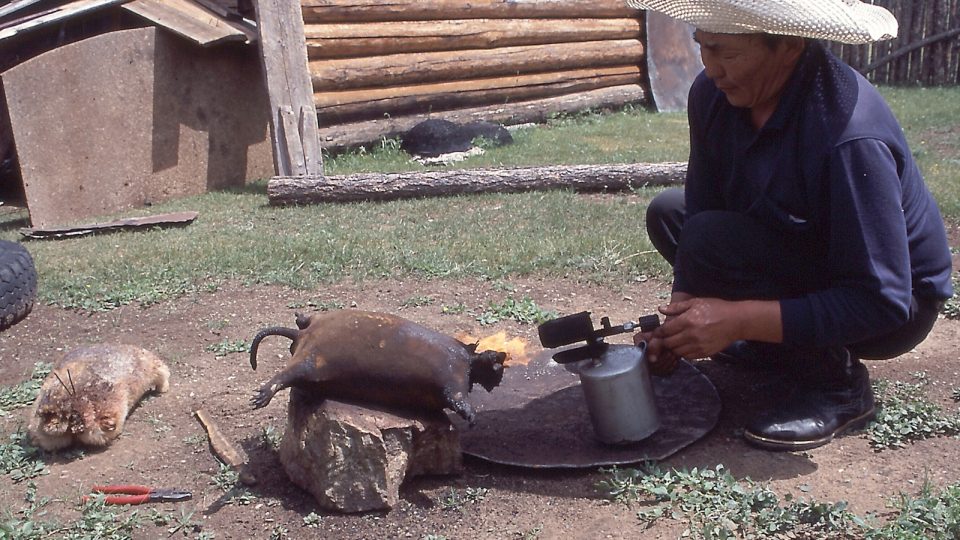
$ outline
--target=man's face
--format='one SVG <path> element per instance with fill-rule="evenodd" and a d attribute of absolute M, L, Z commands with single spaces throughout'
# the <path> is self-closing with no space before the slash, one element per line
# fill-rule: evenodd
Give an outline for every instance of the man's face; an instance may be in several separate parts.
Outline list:
<path fill-rule="evenodd" d="M 785 42 L 780 42 L 773 48 L 766 44 L 759 34 L 725 34 L 711 33 L 698 30 L 694 34 L 694 39 L 700 46 L 702 61 L 705 67 L 705 73 L 725 95 L 730 104 L 735 107 L 754 108 L 775 105 L 783 88 L 796 62 L 796 56 L 791 54 L 792 48 Z"/>

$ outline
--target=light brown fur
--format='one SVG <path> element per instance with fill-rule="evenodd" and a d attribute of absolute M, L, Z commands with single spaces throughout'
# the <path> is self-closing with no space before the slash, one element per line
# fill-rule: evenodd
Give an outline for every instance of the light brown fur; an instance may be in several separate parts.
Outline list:
<path fill-rule="evenodd" d="M 169 387 L 169 369 L 154 353 L 132 345 L 99 344 L 83 347 L 70 351 L 59 360 L 43 383 L 30 415 L 28 430 L 33 442 L 46 450 L 62 449 L 77 443 L 98 447 L 107 446 L 121 434 L 127 415 L 148 391 L 166 392 Z"/>

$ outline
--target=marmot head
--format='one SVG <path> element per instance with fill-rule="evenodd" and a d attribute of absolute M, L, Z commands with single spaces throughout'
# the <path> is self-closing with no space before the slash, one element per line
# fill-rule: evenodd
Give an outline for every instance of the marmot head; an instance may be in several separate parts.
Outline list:
<path fill-rule="evenodd" d="M 504 363 L 507 357 L 506 353 L 488 350 L 476 354 L 470 361 L 469 379 L 470 385 L 479 384 L 489 392 L 494 388 L 498 386 L 502 380 L 505 368 Z"/>

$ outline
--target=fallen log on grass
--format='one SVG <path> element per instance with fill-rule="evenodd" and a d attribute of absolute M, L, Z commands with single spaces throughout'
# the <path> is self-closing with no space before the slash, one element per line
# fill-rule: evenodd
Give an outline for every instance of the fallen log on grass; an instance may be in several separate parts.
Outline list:
<path fill-rule="evenodd" d="M 267 191 L 270 204 L 277 205 L 384 200 L 494 192 L 518 192 L 548 189 L 572 189 L 578 191 L 616 191 L 653 185 L 680 185 L 685 177 L 687 164 L 683 162 L 558 166 L 491 169 L 468 169 L 422 172 L 392 173 L 366 173 L 336 176 L 275 177 L 268 182 Z"/>

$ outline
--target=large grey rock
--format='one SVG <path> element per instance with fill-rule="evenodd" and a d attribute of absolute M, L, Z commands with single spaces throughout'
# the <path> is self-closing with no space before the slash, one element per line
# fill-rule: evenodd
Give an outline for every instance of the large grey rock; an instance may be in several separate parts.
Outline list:
<path fill-rule="evenodd" d="M 462 455 L 458 431 L 442 413 L 426 416 L 384 411 L 330 400 L 320 401 L 310 399 L 295 388 L 291 393 L 287 426 L 279 451 L 281 461 L 289 477 L 295 484 L 311 493 L 322 508 L 344 512 L 359 512 L 392 508 L 399 500 L 399 489 L 404 480 L 419 475 L 459 474 L 462 470 Z"/>

